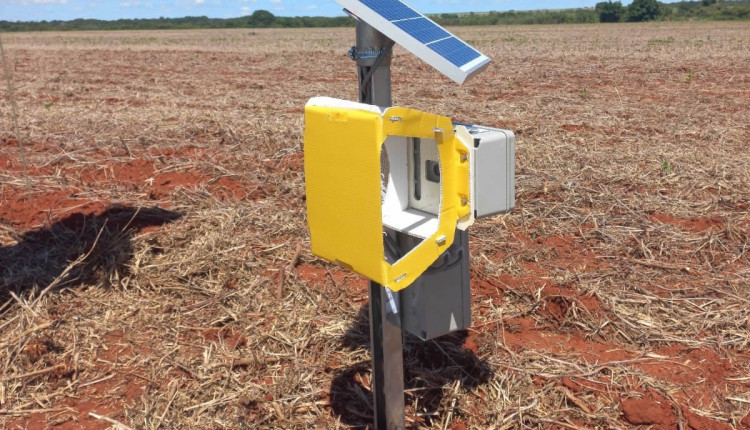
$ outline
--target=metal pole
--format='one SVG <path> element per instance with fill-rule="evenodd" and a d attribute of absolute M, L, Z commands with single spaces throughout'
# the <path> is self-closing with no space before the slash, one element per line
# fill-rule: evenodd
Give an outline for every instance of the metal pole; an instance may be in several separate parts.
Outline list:
<path fill-rule="evenodd" d="M 353 53 L 358 66 L 359 80 L 360 102 L 385 107 L 392 106 L 391 85 L 391 48 L 394 44 L 391 40 L 364 21 L 358 20 L 356 24 L 356 47 Z M 367 82 L 363 82 L 371 71 L 371 76 Z"/>
<path fill-rule="evenodd" d="M 374 418 L 374 429 L 379 430 L 405 430 L 405 414 L 403 360 L 403 337 L 398 310 L 398 296 L 377 283 L 371 281 L 369 286 L 370 294 L 370 324 L 371 350 L 373 366 L 372 383 Z M 352 53 L 353 58 L 357 61 L 359 81 L 359 102 L 385 107 L 392 105 L 390 68 L 392 41 L 365 22 L 358 20 L 356 26 L 356 46 Z"/>
<path fill-rule="evenodd" d="M 388 306 L 388 301 L 398 295 L 394 294 L 389 295 L 385 287 L 371 281 L 369 286 L 370 292 L 370 321 L 371 349 L 373 366 L 372 381 L 374 424 L 376 430 L 405 430 L 405 411 L 403 365 L 403 348 L 402 331 L 399 324 L 388 316 L 396 316 Z"/>

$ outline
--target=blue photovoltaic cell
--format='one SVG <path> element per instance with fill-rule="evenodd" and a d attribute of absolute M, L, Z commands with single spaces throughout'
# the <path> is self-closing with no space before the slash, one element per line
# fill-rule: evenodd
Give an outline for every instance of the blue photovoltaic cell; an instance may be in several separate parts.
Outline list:
<path fill-rule="evenodd" d="M 357 0 L 363 5 L 384 18 L 439 55 L 459 68 L 480 57 L 480 53 L 433 22 L 417 12 L 400 0 Z"/>
<path fill-rule="evenodd" d="M 420 17 L 421 15 L 400 1 L 396 0 L 361 0 L 362 3 L 383 17 L 390 21 Z"/>
<path fill-rule="evenodd" d="M 398 21 L 393 23 L 394 24 L 421 42 L 426 44 L 432 42 L 452 36 L 442 28 L 426 18 L 419 18 L 402 21 Z"/>
<path fill-rule="evenodd" d="M 481 54 L 471 47 L 455 37 L 450 38 L 428 45 L 427 46 L 442 57 L 449 61 L 456 66 L 460 67 L 472 61 L 481 56 Z"/>

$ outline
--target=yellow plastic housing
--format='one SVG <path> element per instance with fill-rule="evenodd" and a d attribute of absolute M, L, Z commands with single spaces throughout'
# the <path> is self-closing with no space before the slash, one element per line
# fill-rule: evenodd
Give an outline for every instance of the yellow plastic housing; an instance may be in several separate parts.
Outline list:
<path fill-rule="evenodd" d="M 360 274 L 395 291 L 405 288 L 420 276 L 452 243 L 457 222 L 471 217 L 470 203 L 470 150 L 454 133 L 450 118 L 406 108 L 398 107 L 381 110 L 373 106 L 327 98 L 310 99 L 305 111 L 304 158 L 308 223 L 310 229 L 312 252 L 316 255 Z M 436 232 L 394 264 L 386 262 L 383 239 L 383 217 L 381 201 L 381 153 L 383 144 L 389 135 L 436 140 L 439 154 L 441 195 Z"/>

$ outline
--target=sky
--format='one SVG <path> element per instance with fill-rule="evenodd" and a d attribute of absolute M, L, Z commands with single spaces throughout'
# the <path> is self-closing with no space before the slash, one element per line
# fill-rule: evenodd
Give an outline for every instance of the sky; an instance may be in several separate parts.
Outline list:
<path fill-rule="evenodd" d="M 124 18 L 154 18 L 165 17 L 206 16 L 214 18 L 225 18 L 245 16 L 259 9 L 267 10 L 278 16 L 343 16 L 341 7 L 333 0 L 316 1 L 312 0 L 0 0 L 0 20 L 18 21 L 69 20 L 79 18 L 91 18 L 109 20 Z M 408 4 L 423 13 L 469 12 L 543 9 L 556 9 L 578 7 L 593 7 L 599 0 L 407 0 Z"/>

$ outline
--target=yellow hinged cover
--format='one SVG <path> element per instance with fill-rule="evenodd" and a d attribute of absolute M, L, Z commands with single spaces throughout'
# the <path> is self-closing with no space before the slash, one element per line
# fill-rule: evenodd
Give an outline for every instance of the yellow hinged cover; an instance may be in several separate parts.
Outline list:
<path fill-rule="evenodd" d="M 396 107 L 383 110 L 374 106 L 328 98 L 312 98 L 305 108 L 304 156 L 307 210 L 313 254 L 352 270 L 395 291 L 406 288 L 434 262 L 452 243 L 457 223 L 464 230 L 472 220 L 470 206 L 470 149 L 454 135 L 452 123 L 449 118 L 411 109 Z M 427 213 L 424 220 L 436 223 L 435 231 L 415 248 L 394 264 L 386 262 L 383 240 L 383 210 L 381 188 L 381 150 L 389 136 L 434 139 L 439 154 L 440 172 L 440 203 L 438 213 L 431 218 Z M 407 142 L 407 138 L 389 139 L 389 145 L 400 142 Z"/>

